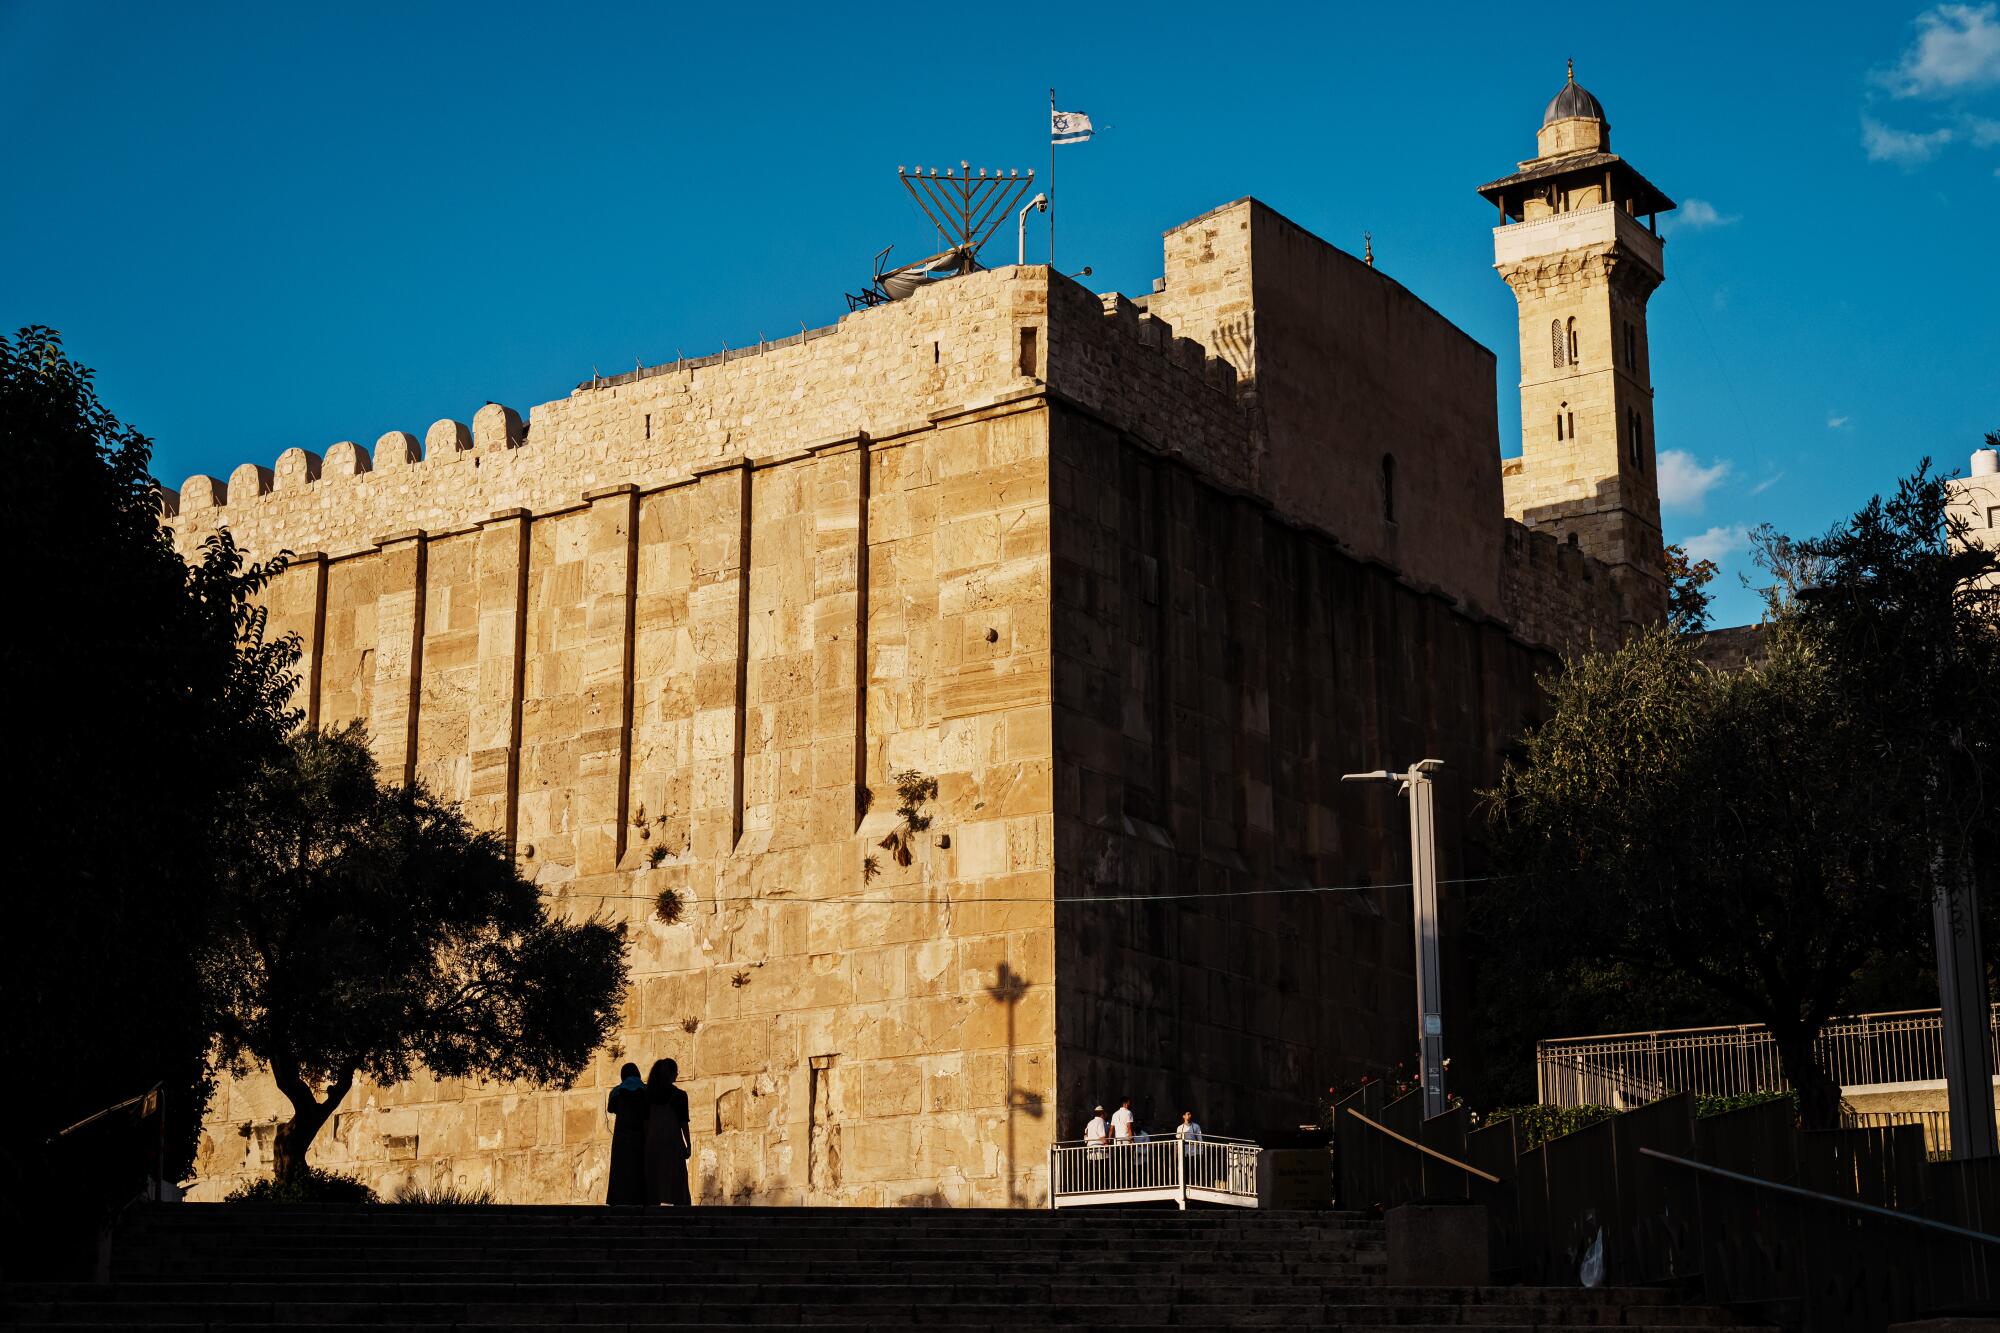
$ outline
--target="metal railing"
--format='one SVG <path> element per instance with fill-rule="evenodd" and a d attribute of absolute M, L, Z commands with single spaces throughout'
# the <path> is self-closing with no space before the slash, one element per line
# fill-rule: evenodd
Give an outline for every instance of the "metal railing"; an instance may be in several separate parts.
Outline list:
<path fill-rule="evenodd" d="M 1709 1301 L 1759 1313 L 1772 1322 L 1809 1329 L 1883 1329 L 1938 1310 L 1986 1308 L 1992 1302 L 2000 1272 L 2000 1234 L 1993 1234 L 1988 1212 L 1972 1197 L 1980 1192 L 1970 1174 L 1929 1202 L 1950 1218 L 1926 1216 L 1904 1201 L 1896 1208 L 1776 1181 L 1642 1145 L 1639 1156 L 1674 1170 L 1693 1185 L 1701 1289 Z"/>
<path fill-rule="evenodd" d="M 106 1107 L 57 1132 L 46 1140 L 45 1147 L 55 1148 L 66 1143 L 83 1131 L 102 1124 L 142 1124 L 149 1119 L 155 1121 L 144 1187 L 133 1193 L 132 1198 L 142 1197 L 149 1190 L 156 1202 L 164 1198 L 165 1183 L 164 1178 L 166 1131 L 163 1094 L 164 1083 L 155 1083 L 150 1089 Z M 100 1146 L 96 1155 L 102 1158 L 108 1155 Z M 130 1200 L 119 1200 L 120 1205 Z"/>
<path fill-rule="evenodd" d="M 1927 1154 L 1934 1160 L 1950 1157 L 1950 1119 L 1948 1110 L 1910 1110 L 1877 1112 L 1857 1111 L 1843 1107 L 1841 1114 L 1841 1128 L 1860 1129 L 1880 1129 L 1906 1125 L 1916 1125 L 1922 1127 Z"/>
<path fill-rule="evenodd" d="M 1184 1141 L 1169 1136 L 1098 1144 L 1081 1141 L 1058 1142 L 1050 1148 L 1051 1208 L 1152 1200 L 1173 1201 L 1185 1210 L 1190 1201 L 1258 1207 L 1259 1146 L 1249 1141 L 1216 1137 Z"/>
<path fill-rule="evenodd" d="M 1636 1107 L 1678 1091 L 1724 1096 L 1789 1089 L 1774 1040 L 1764 1025 L 1744 1025 L 1544 1040 L 1537 1045 L 1538 1100 L 1549 1105 Z M 1934 1009 L 1858 1015 L 1829 1022 L 1815 1043 L 1823 1067 L 1845 1088 L 1876 1084 L 1941 1081 L 1945 1077 L 1940 1013 Z M 2000 1060 L 2000 1004 L 1989 1014 L 1989 1040 Z"/>

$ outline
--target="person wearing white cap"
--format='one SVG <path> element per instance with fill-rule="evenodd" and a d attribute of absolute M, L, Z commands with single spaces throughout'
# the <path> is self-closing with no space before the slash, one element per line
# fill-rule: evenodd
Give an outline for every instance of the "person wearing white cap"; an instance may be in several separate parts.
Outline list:
<path fill-rule="evenodd" d="M 1108 1167 L 1110 1133 L 1103 1106 L 1094 1107 L 1094 1116 L 1085 1128 L 1086 1156 L 1086 1170 L 1094 1188 L 1102 1188 L 1106 1182 L 1101 1179 Z"/>

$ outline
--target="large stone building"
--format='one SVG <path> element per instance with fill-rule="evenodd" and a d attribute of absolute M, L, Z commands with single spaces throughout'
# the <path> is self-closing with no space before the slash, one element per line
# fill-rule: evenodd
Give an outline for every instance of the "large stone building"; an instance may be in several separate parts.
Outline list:
<path fill-rule="evenodd" d="M 693 1101 L 698 1196 L 776 1202 L 1045 1203 L 1048 1142 L 1077 1133 L 1093 1102 L 1127 1094 L 1160 1127 L 1189 1105 L 1220 1133 L 1297 1123 L 1332 1078 L 1404 1059 L 1415 1045 L 1406 834 L 1400 803 L 1338 782 L 1341 772 L 1438 756 L 1444 875 L 1476 868 L 1466 817 L 1559 651 L 1657 617 L 1661 602 L 1644 300 L 1661 275 L 1661 244 L 1638 217 L 1672 205 L 1608 151 L 1601 109 L 1572 84 L 1547 109 L 1539 156 L 1483 191 L 1498 203 L 1497 264 L 1521 302 L 1525 454 L 1502 467 L 1493 356 L 1391 278 L 1246 198 L 1166 232 L 1163 279 L 1142 299 L 1095 294 L 1042 266 L 972 273 L 776 344 L 594 380 L 522 417 L 495 404 L 457 421 L 189 480 L 166 505 L 183 548 L 225 525 L 253 555 L 301 552 L 270 593 L 271 627 L 303 641 L 302 706 L 316 725 L 366 721 L 387 775 L 426 782 L 505 835 L 556 909 L 628 921 L 633 982 L 619 1044 L 569 1092 L 440 1080 L 355 1089 L 314 1149 L 316 1159 L 379 1185 L 452 1178 L 520 1202 L 601 1198 L 609 1138 L 603 1100 L 619 1059 L 678 1058 Z M 256 1076 L 224 1087 L 200 1144 L 198 1198 L 263 1168 L 283 1102 Z M 937 780 L 907 866 L 881 850 L 905 772 Z M 670 888 L 686 905 L 671 925 L 653 907 Z"/>
<path fill-rule="evenodd" d="M 1951 480 L 1948 511 L 1952 518 L 1964 524 L 1962 541 L 2000 553 L 2000 448 L 1989 446 L 1975 451 L 1971 454 L 1967 476 Z M 2000 582 L 2000 575 L 1988 576 L 1990 582 Z"/>

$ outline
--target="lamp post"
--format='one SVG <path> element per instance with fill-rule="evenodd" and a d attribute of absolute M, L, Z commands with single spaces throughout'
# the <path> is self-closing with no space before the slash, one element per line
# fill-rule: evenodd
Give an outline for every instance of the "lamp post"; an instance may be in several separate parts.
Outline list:
<path fill-rule="evenodd" d="M 1429 774 L 1444 767 L 1442 760 L 1426 759 L 1414 764 L 1403 774 L 1386 770 L 1342 775 L 1342 782 L 1395 782 L 1409 796 L 1415 956 L 1424 1116 L 1428 1119 L 1445 1112 L 1444 1061 L 1436 883 L 1436 851 L 1433 790 Z"/>

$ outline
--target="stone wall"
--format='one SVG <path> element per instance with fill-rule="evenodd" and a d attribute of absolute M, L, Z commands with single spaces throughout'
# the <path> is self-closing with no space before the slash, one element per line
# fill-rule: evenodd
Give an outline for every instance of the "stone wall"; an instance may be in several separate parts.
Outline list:
<path fill-rule="evenodd" d="M 1440 870 L 1447 879 L 1478 872 L 1473 793 L 1495 780 L 1500 750 L 1540 705 L 1535 676 L 1554 660 L 1379 565 L 1352 558 L 1324 534 L 1289 523 L 1267 503 L 1226 491 L 1140 440 L 1075 411 L 1055 411 L 1052 444 L 1056 802 L 1057 1063 L 1061 1132 L 1074 1138 L 1093 1104 L 1131 1095 L 1142 1122 L 1165 1128 L 1186 1108 L 1214 1133 L 1251 1134 L 1290 1128 L 1312 1114 L 1314 1088 L 1407 1058 L 1414 1048 L 1411 911 L 1407 887 L 1322 894 L 1315 887 L 1408 884 L 1407 813 L 1390 790 L 1339 784 L 1340 774 L 1436 756 L 1448 764 L 1439 788 Z M 1446 890 L 1448 983 L 1459 1002 L 1469 963 L 1456 935 L 1457 891 Z"/>
<path fill-rule="evenodd" d="M 314 1152 L 382 1187 L 455 1178 L 511 1200 L 586 1201 L 600 1194 L 609 1143 L 603 1101 L 620 1059 L 678 1058 L 695 1111 L 696 1191 L 707 1200 L 1032 1203 L 1043 1199 L 1046 1126 L 1025 1111 L 1053 1095 L 1052 845 L 1045 410 L 1014 358 L 1016 318 L 1041 323 L 1047 283 L 1025 270 L 970 279 L 788 350 L 592 389 L 536 410 L 524 430 L 501 408 L 429 433 L 432 452 L 363 471 L 361 451 L 335 448 L 316 478 L 282 459 L 267 490 L 241 468 L 226 490 L 193 485 L 174 522 L 184 547 L 226 522 L 255 554 L 312 547 L 271 589 L 272 630 L 301 634 L 303 703 L 317 723 L 367 722 L 387 774 L 419 777 L 510 837 L 523 867 L 561 912 L 605 914 L 630 926 L 633 985 L 618 1041 L 568 1093 L 433 1080 L 355 1090 Z M 268 1163 L 271 1125 L 285 1110 L 266 1076 L 226 1084 L 201 1141 L 197 1197 L 213 1197 Z M 863 858 L 894 821 L 894 774 L 910 769 L 938 778 L 934 831 L 908 868 L 881 854 L 871 881 Z M 657 921 L 653 902 L 664 888 L 683 895 L 681 922 Z M 770 451 L 756 460 L 716 452 L 747 444 Z"/>
<path fill-rule="evenodd" d="M 1586 553 L 1578 540 L 1561 540 L 1552 532 L 1530 527 L 1510 519 L 1505 522 L 1505 539 L 1500 566 L 1501 618 L 1520 638 L 1565 653 L 1612 647 L 1623 641 L 1635 625 L 1646 622 L 1648 612 L 1632 603 L 1614 568 Z"/>
<path fill-rule="evenodd" d="M 1493 354 L 1382 271 L 1338 249 L 1252 198 L 1219 208 L 1166 233 L 1165 285 L 1147 300 L 1147 309 L 1230 360 L 1256 413 L 1261 447 L 1253 490 L 1288 518 L 1330 534 L 1353 554 L 1393 566 L 1404 576 L 1489 614 L 1498 612 L 1501 508 Z"/>

